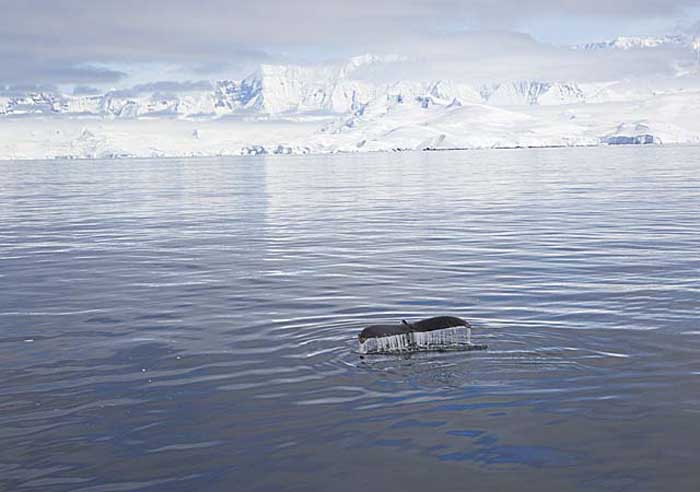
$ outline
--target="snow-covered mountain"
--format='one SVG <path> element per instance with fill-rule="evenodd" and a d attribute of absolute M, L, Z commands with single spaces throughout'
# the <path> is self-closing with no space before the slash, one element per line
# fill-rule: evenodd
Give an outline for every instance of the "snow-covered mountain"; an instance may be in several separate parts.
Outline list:
<path fill-rule="evenodd" d="M 700 87 L 695 73 L 672 76 L 664 82 L 649 79 L 581 83 L 569 80 L 500 80 L 477 84 L 464 80 L 373 80 L 364 69 L 385 68 L 405 62 L 405 58 L 367 55 L 341 62 L 310 66 L 286 65 L 263 65 L 245 79 L 189 83 L 158 83 L 98 94 L 66 94 L 49 90 L 23 91 L 0 87 L 0 158 L 104 157 L 372 151 L 385 150 L 621 144 L 700 143 Z M 622 38 L 599 45 L 587 45 L 586 50 L 650 48 L 671 44 L 693 50 L 696 42 L 686 36 L 659 38 Z"/>
<path fill-rule="evenodd" d="M 111 91 L 101 95 L 77 95 L 46 92 L 29 92 L 25 94 L 3 96 L 0 89 L 0 115 L 87 115 L 114 118 L 129 118 L 165 116 L 191 117 L 242 114 L 273 114 L 318 112 L 343 113 L 354 111 L 374 98 L 382 88 L 376 85 L 352 79 L 353 71 L 370 64 L 395 62 L 401 58 L 366 55 L 353 58 L 345 63 L 311 66 L 277 65 L 261 65 L 257 71 L 241 81 L 222 80 L 210 83 L 208 87 L 202 88 L 200 84 L 194 89 L 167 92 L 139 87 L 129 90 Z"/>
<path fill-rule="evenodd" d="M 143 117 L 173 117 L 186 118 L 234 115 L 286 115 L 315 113 L 336 114 L 354 113 L 368 106 L 396 101 L 421 105 L 478 102 L 498 106 L 520 106 L 585 103 L 589 98 L 599 98 L 597 87 L 581 85 L 574 82 L 519 81 L 492 84 L 476 87 L 462 82 L 439 80 L 431 83 L 402 81 L 391 84 L 374 84 L 344 76 L 333 67 L 311 68 L 296 66 L 266 66 L 261 67 L 256 73 L 241 81 L 219 81 L 212 83 L 212 89 L 174 93 L 114 91 L 101 95 L 74 95 L 46 92 L 31 92 L 21 96 L 0 97 L 0 116 L 40 115 L 93 116 L 108 118 L 132 119 Z"/>
<path fill-rule="evenodd" d="M 657 37 L 618 37 L 608 41 L 588 43 L 576 46 L 576 49 L 590 50 L 613 49 L 627 50 L 666 47 L 684 48 L 694 50 L 700 49 L 700 43 L 697 37 L 683 34 L 676 34 Z"/>
<path fill-rule="evenodd" d="M 378 83 L 353 77 L 357 70 L 368 65 L 401 62 L 400 58 L 367 56 L 353 58 L 345 63 L 311 66 L 277 65 L 261 65 L 257 71 L 241 81 L 226 80 L 194 85 L 185 89 L 164 91 L 154 87 L 138 87 L 128 90 L 110 91 L 104 94 L 65 94 L 44 91 L 0 97 L 0 116 L 47 115 L 88 116 L 125 119 L 162 117 L 179 118 L 217 117 L 231 115 L 260 116 L 266 115 L 333 114 L 353 114 L 370 106 L 383 106 L 393 101 L 420 105 L 460 103 L 482 103 L 497 106 L 520 106 L 576 104 L 592 101 L 601 102 L 600 86 L 580 85 L 575 82 L 530 80 L 500 81 L 479 86 L 456 80 L 438 80 L 431 82 L 404 80 L 388 83 Z"/>
<path fill-rule="evenodd" d="M 571 82 L 517 81 L 508 83 L 482 87 L 481 94 L 484 102 L 498 106 L 537 105 L 555 105 L 585 103 L 589 95 L 579 84 Z"/>

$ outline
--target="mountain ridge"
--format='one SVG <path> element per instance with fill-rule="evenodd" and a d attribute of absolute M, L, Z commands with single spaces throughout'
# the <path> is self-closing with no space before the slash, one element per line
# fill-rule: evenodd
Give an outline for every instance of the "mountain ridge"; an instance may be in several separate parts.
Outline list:
<path fill-rule="evenodd" d="M 51 90 L 22 91 L 11 88 L 0 89 L 0 159 L 99 158 L 234 155 L 380 151 L 639 144 L 700 143 L 700 81 L 693 70 L 664 79 L 616 80 L 590 83 L 543 78 L 502 80 L 480 83 L 455 79 L 373 81 L 363 69 L 406 62 L 405 57 L 365 55 L 322 65 L 263 65 L 243 79 L 194 82 L 160 82 L 100 93 L 89 91 L 67 94 Z M 636 42 L 608 42 L 607 49 L 651 49 L 659 44 Z"/>

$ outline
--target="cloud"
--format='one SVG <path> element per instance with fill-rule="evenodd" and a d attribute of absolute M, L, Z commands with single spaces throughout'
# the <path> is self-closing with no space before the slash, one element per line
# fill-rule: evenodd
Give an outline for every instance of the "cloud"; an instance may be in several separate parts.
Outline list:
<path fill-rule="evenodd" d="M 680 27 L 679 25 L 679 30 L 687 34 L 700 37 L 700 21 L 696 21 L 689 24 L 684 22 Z"/>
<path fill-rule="evenodd" d="M 26 95 L 27 93 L 36 92 L 56 92 L 57 87 L 53 85 L 39 84 L 12 84 L 8 85 L 0 85 L 0 96 L 9 97 L 17 97 Z"/>
<path fill-rule="evenodd" d="M 517 30 L 537 19 L 547 18 L 560 20 L 562 33 L 567 30 L 567 22 L 582 18 L 601 19 L 608 23 L 626 23 L 654 19 L 668 19 L 669 25 L 693 8 L 700 8 L 700 0 L 532 0 L 359 0 L 350 2 L 346 0 L 147 0 L 0 0 L 0 81 L 20 80 L 86 83 L 102 83 L 124 79 L 124 73 L 94 68 L 112 63 L 175 63 L 191 69 L 215 72 L 217 64 L 243 67 L 262 61 L 327 57 L 386 49 L 391 45 L 404 55 L 420 41 L 440 33 L 470 29 Z"/>
<path fill-rule="evenodd" d="M 97 83 L 107 83 L 120 81 L 126 77 L 125 73 L 115 70 L 91 65 L 75 59 L 58 57 L 47 59 L 35 56 L 28 56 L 12 53 L 0 53 L 0 84 L 13 84 L 24 83 L 43 84 L 47 83 L 54 84 L 68 83 L 72 84 Z"/>
<path fill-rule="evenodd" d="M 98 88 L 87 86 L 82 85 L 78 85 L 74 87 L 73 92 L 74 95 L 97 95 L 101 94 L 101 92 Z"/>
<path fill-rule="evenodd" d="M 689 50 L 681 47 L 667 46 L 651 49 L 629 50 L 607 49 L 587 51 L 541 43 L 528 35 L 508 32 L 491 31 L 448 34 L 439 36 L 418 37 L 402 45 L 414 55 L 408 61 L 386 65 L 367 66 L 354 74 L 358 78 L 388 82 L 405 79 L 431 81 L 443 79 L 484 83 L 496 81 L 530 80 L 596 82 L 616 80 L 627 78 L 675 75 L 679 66 L 695 64 L 694 54 Z M 395 44 L 390 50 L 398 48 Z"/>
<path fill-rule="evenodd" d="M 197 91 L 206 91 L 214 89 L 212 85 L 209 81 L 187 81 L 183 82 L 175 81 L 160 81 L 144 84 L 138 84 L 127 89 L 110 91 L 111 95 L 122 97 L 135 97 L 142 94 L 160 94 L 179 93 Z"/>
<path fill-rule="evenodd" d="M 132 90 L 138 93 L 162 93 L 177 92 L 200 91 L 212 90 L 212 84 L 208 81 L 187 81 L 183 82 L 171 81 L 159 81 L 154 83 L 141 84 L 134 86 Z"/>

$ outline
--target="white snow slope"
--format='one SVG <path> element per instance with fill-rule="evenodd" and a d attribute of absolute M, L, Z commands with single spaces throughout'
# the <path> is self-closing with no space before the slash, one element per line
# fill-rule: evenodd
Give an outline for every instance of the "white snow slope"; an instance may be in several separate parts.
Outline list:
<path fill-rule="evenodd" d="M 236 155 L 273 153 L 347 152 L 404 150 L 494 148 L 628 144 L 700 143 L 700 85 L 695 74 L 684 74 L 664 83 L 632 81 L 581 84 L 571 81 L 504 81 L 475 87 L 460 81 L 405 81 L 374 83 L 355 76 L 358 70 L 368 65 L 398 63 L 402 59 L 370 56 L 353 58 L 346 63 L 311 67 L 266 65 L 244 80 L 194 84 L 180 90 L 166 92 L 144 87 L 98 95 L 70 95 L 42 92 L 22 94 L 0 92 L 0 159 L 102 158 Z M 614 48 L 655 43 L 637 40 L 603 45 Z M 604 49 L 602 45 L 587 49 Z"/>

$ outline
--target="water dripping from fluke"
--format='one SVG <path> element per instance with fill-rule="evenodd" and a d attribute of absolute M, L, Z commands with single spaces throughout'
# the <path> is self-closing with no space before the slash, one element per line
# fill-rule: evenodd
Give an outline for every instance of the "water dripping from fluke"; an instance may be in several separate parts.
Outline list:
<path fill-rule="evenodd" d="M 471 340 L 471 324 L 460 318 L 448 316 L 440 316 L 412 323 L 403 320 L 401 324 L 395 325 L 372 325 L 364 329 L 358 336 L 360 354 L 402 354 L 418 352 L 437 351 L 436 352 L 486 350 L 489 346 L 481 344 L 474 344 Z"/>

